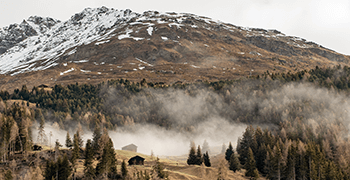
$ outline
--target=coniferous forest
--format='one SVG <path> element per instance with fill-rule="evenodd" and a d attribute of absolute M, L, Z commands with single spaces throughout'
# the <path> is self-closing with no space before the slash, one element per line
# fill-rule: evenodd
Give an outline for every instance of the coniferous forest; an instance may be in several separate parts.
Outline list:
<path fill-rule="evenodd" d="M 295 73 L 273 73 L 268 71 L 263 74 L 239 79 L 215 82 L 201 82 L 190 84 L 176 83 L 171 85 L 143 80 L 137 83 L 122 79 L 112 80 L 95 85 L 87 84 L 56 85 L 51 88 L 34 87 L 30 90 L 24 84 L 21 89 L 16 89 L 12 92 L 0 91 L 0 179 L 81 179 L 130 179 L 134 178 L 145 179 L 168 178 L 168 174 L 164 171 L 164 165 L 157 160 L 152 170 L 131 175 L 127 170 L 125 161 L 118 165 L 112 141 L 107 131 L 129 126 L 151 124 L 168 130 L 172 129 L 184 133 L 198 133 L 197 125 L 202 123 L 210 117 L 219 117 L 231 124 L 244 124 L 246 129 L 239 139 L 231 139 L 237 142 L 235 147 L 230 143 L 224 153 L 225 167 L 234 172 L 241 171 L 249 178 L 256 179 L 260 177 L 271 179 L 350 179 L 350 144 L 349 140 L 350 116 L 350 67 L 337 66 L 332 68 L 316 68 Z M 74 134 L 67 133 L 65 142 L 56 141 L 52 151 L 45 157 L 32 153 L 36 144 L 47 144 L 48 138 L 44 127 L 47 122 L 54 123 L 61 129 L 69 131 L 71 127 L 81 126 L 93 132 L 93 138 L 83 143 L 81 133 L 78 129 Z M 188 155 L 187 164 L 212 166 L 209 153 L 192 144 Z M 76 176 L 78 159 L 84 159 L 84 176 Z M 27 173 L 18 174 L 19 169 L 27 167 Z M 225 179 L 220 170 L 217 179 Z M 178 107 L 179 103 L 188 104 L 192 106 Z M 32 131 L 37 131 L 38 136 L 33 138 Z"/>

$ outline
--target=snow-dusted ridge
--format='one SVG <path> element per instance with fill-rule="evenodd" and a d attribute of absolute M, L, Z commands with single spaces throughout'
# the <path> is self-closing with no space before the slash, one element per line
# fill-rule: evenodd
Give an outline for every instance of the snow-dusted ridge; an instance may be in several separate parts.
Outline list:
<path fill-rule="evenodd" d="M 244 28 L 225 23 L 205 17 L 184 13 L 160 13 L 156 11 L 148 11 L 141 14 L 133 12 L 130 10 L 119 10 L 111 8 L 102 7 L 100 8 L 86 8 L 81 12 L 74 15 L 68 20 L 63 22 L 49 18 L 31 17 L 19 25 L 6 27 L 0 29 L 0 40 L 17 34 L 11 34 L 11 29 L 24 29 L 25 33 L 16 36 L 19 41 L 2 54 L 0 45 L 0 74 L 8 74 L 15 75 L 21 73 L 40 70 L 44 70 L 62 63 L 57 62 L 61 56 L 69 56 L 75 54 L 80 46 L 87 45 L 92 43 L 95 47 L 112 42 L 111 38 L 115 36 L 117 40 L 131 39 L 137 41 L 143 41 L 150 40 L 157 30 L 156 24 L 165 24 L 170 27 L 181 28 L 187 26 L 190 28 L 204 28 L 208 30 L 213 30 L 213 25 L 232 32 L 237 31 L 246 31 L 245 36 L 248 37 L 261 36 L 278 39 L 281 38 L 287 38 L 291 39 L 290 44 L 297 47 L 308 48 L 305 45 L 305 40 L 299 38 L 291 37 L 290 38 L 279 32 L 253 29 L 254 28 Z M 137 37 L 138 30 L 132 26 L 146 29 L 148 37 Z M 205 23 L 203 25 L 193 24 L 189 23 L 192 18 Z M 137 59 L 139 61 L 149 66 L 154 66 L 144 61 Z M 161 35 L 161 39 L 165 41 L 170 39 Z"/>
<path fill-rule="evenodd" d="M 0 55 L 0 73 L 5 74 L 13 71 L 12 75 L 29 71 L 43 70 L 58 64 L 54 62 L 62 55 L 67 54 L 74 54 L 75 50 L 67 52 L 66 51 L 77 46 L 89 44 L 98 40 L 107 40 L 115 29 L 110 28 L 114 26 L 122 26 L 127 21 L 139 15 L 128 10 L 116 10 L 103 7 L 94 9 L 88 8 L 80 13 L 74 15 L 67 21 L 58 23 L 49 29 L 35 36 L 29 37 L 8 50 L 3 54 Z M 45 60 L 44 63 L 38 64 L 38 60 Z"/>

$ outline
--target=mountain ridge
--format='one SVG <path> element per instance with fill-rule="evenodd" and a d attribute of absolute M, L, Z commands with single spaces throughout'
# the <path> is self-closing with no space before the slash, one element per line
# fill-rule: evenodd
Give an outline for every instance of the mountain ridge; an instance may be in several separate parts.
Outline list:
<path fill-rule="evenodd" d="M 261 74 L 267 70 L 281 72 L 295 71 L 312 68 L 317 65 L 321 66 L 348 65 L 350 57 L 339 53 L 307 40 L 298 37 L 288 36 L 276 30 L 270 30 L 241 27 L 197 15 L 186 13 L 147 11 L 141 14 L 128 10 L 119 10 L 111 8 L 102 7 L 100 8 L 86 8 L 81 12 L 74 15 L 67 21 L 61 21 L 48 18 L 32 17 L 15 27 L 23 27 L 12 46 L 1 53 L 1 46 L 6 38 L 3 34 L 4 28 L 0 32 L 0 72 L 4 77 L 0 79 L 2 87 L 17 75 L 32 76 L 29 74 L 47 74 L 40 80 L 47 84 L 64 83 L 77 81 L 106 80 L 112 78 L 126 78 L 137 81 L 143 78 L 155 81 L 162 81 L 168 83 L 173 83 L 177 81 L 186 82 L 201 80 L 209 81 Z M 34 78 L 21 81 L 30 83 Z M 38 25 L 33 29 L 36 21 Z"/>

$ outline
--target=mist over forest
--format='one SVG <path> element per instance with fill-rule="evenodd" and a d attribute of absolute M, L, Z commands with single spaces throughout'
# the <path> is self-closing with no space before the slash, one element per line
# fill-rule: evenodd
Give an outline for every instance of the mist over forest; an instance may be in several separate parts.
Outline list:
<path fill-rule="evenodd" d="M 109 115 L 109 123 L 103 116 L 100 122 L 105 123 L 114 142 L 115 148 L 119 149 L 123 146 L 132 143 L 138 145 L 140 152 L 147 154 L 153 151 L 158 155 L 182 155 L 187 153 L 191 140 L 200 145 L 206 140 L 210 146 L 220 147 L 224 143 L 232 142 L 235 146 L 237 140 L 242 134 L 248 125 L 258 126 L 278 132 L 283 127 L 287 133 L 300 133 L 297 138 L 307 140 L 307 131 L 312 131 L 312 136 L 317 137 L 326 132 L 342 140 L 346 140 L 348 136 L 349 120 L 349 98 L 345 92 L 338 91 L 317 85 L 308 81 L 286 82 L 267 78 L 263 81 L 259 79 L 245 79 L 225 85 L 219 90 L 214 90 L 215 86 L 209 86 L 203 83 L 191 84 L 181 87 L 153 88 L 143 88 L 134 93 L 126 88 L 124 84 L 115 81 L 105 85 L 101 85 L 101 89 L 98 95 L 102 100 L 104 114 Z M 67 129 L 72 135 L 77 129 L 78 124 L 60 127 L 59 122 L 50 119 L 50 114 L 46 120 L 46 132 L 53 132 L 53 138 L 64 142 Z M 92 137 L 92 125 L 80 120 L 79 126 L 83 125 L 84 141 Z M 78 118 L 87 117 L 83 109 Z M 33 129 L 33 137 L 38 136 Z M 56 123 L 55 129 L 51 124 Z M 47 111 L 48 115 L 53 112 Z"/>
<path fill-rule="evenodd" d="M 205 140 L 210 145 L 212 156 L 222 153 L 221 146 L 233 144 L 232 152 L 237 151 L 241 165 L 246 165 L 249 149 L 255 154 L 256 167 L 260 174 L 271 179 L 281 178 L 281 172 L 291 173 L 288 163 L 292 159 L 295 165 L 294 174 L 308 164 L 309 171 L 301 172 L 300 178 L 311 177 L 312 168 L 319 158 L 307 154 L 313 152 L 321 154 L 324 159 L 320 172 L 330 177 L 329 168 L 334 167 L 333 171 L 342 178 L 349 177 L 348 171 L 350 160 L 350 145 L 349 141 L 350 115 L 349 102 L 350 72 L 349 67 L 318 68 L 293 74 L 276 74 L 267 72 L 260 76 L 255 76 L 233 81 L 206 82 L 190 84 L 174 84 L 170 86 L 144 81 L 136 83 L 121 79 L 108 81 L 97 85 L 73 84 L 67 86 L 55 85 L 50 92 L 36 87 L 29 91 L 25 86 L 12 93 L 1 91 L 0 96 L 3 99 L 0 104 L 1 116 L 0 126 L 3 130 L 0 138 L 9 144 L 3 143 L 2 147 L 8 147 L 15 152 L 31 148 L 33 144 L 39 143 L 40 129 L 44 130 L 46 146 L 50 141 L 53 148 L 57 139 L 60 144 L 65 145 L 68 132 L 73 137 L 77 131 L 84 144 L 89 139 L 106 144 L 107 140 L 96 140 L 96 130 L 110 138 L 115 149 L 120 149 L 124 146 L 132 143 L 138 146 L 138 151 L 144 154 L 152 154 L 166 156 L 186 156 L 194 144 L 202 146 Z M 6 161 L 8 157 L 5 149 L 1 151 L 2 161 Z M 291 157 L 306 157 L 309 161 L 296 161 Z M 278 169 L 271 165 L 275 162 L 281 163 Z"/>

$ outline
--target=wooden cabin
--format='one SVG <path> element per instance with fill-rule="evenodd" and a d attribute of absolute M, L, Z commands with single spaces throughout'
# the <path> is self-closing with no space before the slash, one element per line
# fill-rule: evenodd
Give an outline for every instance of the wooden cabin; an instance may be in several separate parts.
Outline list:
<path fill-rule="evenodd" d="M 129 144 L 129 145 L 122 147 L 122 150 L 130 151 L 137 152 L 137 146 L 133 144 Z"/>
<path fill-rule="evenodd" d="M 129 159 L 128 163 L 130 164 L 128 165 L 144 165 L 144 162 L 145 158 L 141 157 L 137 155 L 138 156 L 135 156 Z"/>

